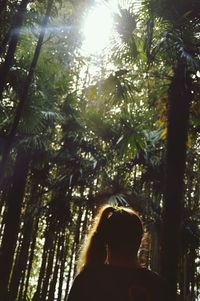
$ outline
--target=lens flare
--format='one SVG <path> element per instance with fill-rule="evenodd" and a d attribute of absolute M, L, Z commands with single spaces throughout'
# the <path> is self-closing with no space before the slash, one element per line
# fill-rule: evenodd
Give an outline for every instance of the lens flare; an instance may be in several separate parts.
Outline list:
<path fill-rule="evenodd" d="M 113 19 L 112 11 L 111 11 L 110 7 L 105 5 L 106 4 L 98 4 L 90 10 L 86 18 L 85 22 L 83 26 L 83 33 L 85 40 L 84 38 L 83 47 L 83 51 L 87 53 L 88 54 L 97 54 L 99 53 L 109 45 L 109 42 L 114 30 Z"/>

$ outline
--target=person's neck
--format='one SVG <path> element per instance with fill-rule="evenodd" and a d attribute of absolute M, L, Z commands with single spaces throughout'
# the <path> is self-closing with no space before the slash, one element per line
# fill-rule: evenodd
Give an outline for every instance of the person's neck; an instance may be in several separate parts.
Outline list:
<path fill-rule="evenodd" d="M 114 266 L 122 267 L 135 268 L 141 268 L 141 265 L 140 265 L 136 256 L 127 256 L 122 257 L 110 255 L 108 258 L 108 264 Z"/>

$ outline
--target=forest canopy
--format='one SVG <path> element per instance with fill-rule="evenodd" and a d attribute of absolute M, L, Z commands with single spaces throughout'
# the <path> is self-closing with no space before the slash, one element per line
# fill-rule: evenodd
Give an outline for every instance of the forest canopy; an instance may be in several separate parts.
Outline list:
<path fill-rule="evenodd" d="M 200 300 L 199 278 L 200 262 L 199 258 L 200 218 L 199 212 L 200 176 L 200 2 L 195 0 L 139 0 L 135 1 L 55 0 L 8 0 L 0 2 L 0 192 L 0 301 L 54 301 L 66 301 L 71 284 L 76 272 L 76 262 L 80 245 L 96 211 L 102 204 L 129 206 L 135 209 L 142 217 L 148 237 L 139 252 L 141 262 L 167 279 L 173 292 L 173 298 L 181 300 Z"/>

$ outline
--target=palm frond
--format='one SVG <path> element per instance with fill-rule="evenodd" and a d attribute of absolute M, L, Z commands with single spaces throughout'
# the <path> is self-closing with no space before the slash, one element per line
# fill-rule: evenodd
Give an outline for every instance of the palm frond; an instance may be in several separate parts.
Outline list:
<path fill-rule="evenodd" d="M 48 128 L 53 127 L 56 122 L 60 123 L 63 119 L 61 115 L 61 114 L 58 113 L 53 111 L 48 110 L 46 111 L 33 106 L 29 106 L 26 110 L 23 116 L 23 118 L 20 124 L 19 131 L 21 133 L 28 135 L 36 135 L 44 131 Z"/>
<path fill-rule="evenodd" d="M 30 150 L 32 152 L 43 152 L 47 150 L 49 145 L 49 141 L 48 138 L 43 135 L 39 134 L 38 135 L 30 136 L 23 138 L 21 138 L 18 144 L 27 151 L 28 150 Z"/>

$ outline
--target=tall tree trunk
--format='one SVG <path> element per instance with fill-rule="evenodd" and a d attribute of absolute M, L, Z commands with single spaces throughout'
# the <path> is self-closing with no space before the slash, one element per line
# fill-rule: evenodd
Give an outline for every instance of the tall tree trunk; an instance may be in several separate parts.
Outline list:
<path fill-rule="evenodd" d="M 62 292 L 64 277 L 65 266 L 67 254 L 68 251 L 67 244 L 68 243 L 64 242 L 62 251 L 61 262 L 60 272 L 59 283 L 58 292 L 58 296 L 57 300 L 60 301 L 62 300 Z M 67 239 L 65 236 L 64 234 L 64 238 Z"/>
<path fill-rule="evenodd" d="M 0 300 L 5 301 L 7 297 L 8 289 L 8 284 L 12 268 L 13 261 L 14 255 L 20 223 L 20 217 L 23 200 L 28 172 L 29 168 L 30 158 L 30 154 L 19 150 L 17 155 L 14 172 L 13 179 L 13 183 L 8 196 L 8 206 L 5 219 L 5 225 L 4 232 L 2 240 L 0 256 Z"/>
<path fill-rule="evenodd" d="M 9 193 L 11 183 L 9 183 L 9 186 L 5 188 L 5 186 L 1 194 L 1 198 L 0 219 L 1 217 L 0 222 L 0 242 L 1 242 L 3 234 L 3 231 L 5 223 L 5 219 L 7 208 L 6 199 L 7 201 L 8 195 L 8 191 Z"/>
<path fill-rule="evenodd" d="M 45 232 L 45 241 L 43 249 L 42 264 L 41 263 L 40 273 L 39 277 L 36 291 L 33 298 L 33 301 L 37 301 L 41 300 L 41 301 L 45 300 L 49 282 L 50 276 L 52 270 L 54 255 L 56 242 L 57 240 L 57 219 L 54 218 L 54 216 L 51 216 L 52 212 L 53 212 L 51 207 L 49 214 L 49 218 Z"/>
<path fill-rule="evenodd" d="M 57 235 L 55 225 L 53 221 L 53 225 L 51 229 L 52 231 L 50 232 L 49 241 L 48 259 L 46 271 L 44 279 L 43 284 L 41 291 L 41 297 L 39 300 L 41 301 L 46 300 L 48 289 L 51 277 L 51 275 L 53 267 L 53 263 L 56 249 L 57 241 Z"/>
<path fill-rule="evenodd" d="M 17 259 L 14 266 L 9 290 L 10 291 L 10 295 L 12 300 L 16 300 L 17 299 L 17 295 L 20 282 L 20 280 L 26 269 L 26 265 L 28 260 L 28 254 L 32 236 L 33 230 L 34 220 L 32 214 L 30 214 L 30 208 L 37 199 L 37 195 L 38 183 L 32 183 L 31 195 L 30 198 L 29 203 L 27 207 L 27 211 L 25 217 L 23 230 L 23 237 L 21 246 L 18 258 Z"/>
<path fill-rule="evenodd" d="M 82 206 L 80 204 L 78 210 L 78 215 L 76 223 L 75 234 L 75 235 L 74 239 L 76 247 L 75 250 L 75 262 L 78 258 L 78 254 L 79 244 L 80 240 L 81 230 L 84 230 L 80 227 L 82 227 L 82 220 L 81 222 L 82 216 L 84 211 Z M 83 199 L 83 196 L 82 197 Z"/>
<path fill-rule="evenodd" d="M 172 300 L 176 300 L 177 280 L 177 271 L 180 242 L 181 230 L 181 225 L 183 206 L 183 190 L 184 180 L 183 182 L 185 168 L 187 135 L 189 115 L 189 105 L 192 99 L 191 86 L 191 80 L 188 73 L 186 63 L 180 60 L 177 64 L 172 82 L 170 86 L 168 98 L 169 99 L 168 120 L 167 148 L 166 161 L 166 186 L 164 198 L 163 230 L 162 253 L 162 273 L 168 281 L 173 294 Z"/>
<path fill-rule="evenodd" d="M 12 27 L 13 31 L 10 41 L 6 57 L 0 75 L 0 101 L 1 101 L 3 96 L 3 92 L 5 87 L 8 74 L 9 71 L 12 66 L 16 49 L 19 38 L 20 32 L 26 11 L 27 6 L 29 2 L 29 0 L 22 0 L 21 4 L 20 4 L 18 12 L 15 17 L 15 21 Z M 0 5 L 2 6 L 4 2 L 4 6 L 6 5 L 5 1 Z"/>
<path fill-rule="evenodd" d="M 47 259 L 48 251 L 48 239 L 47 239 L 50 226 L 49 222 L 48 221 L 45 232 L 45 237 L 46 237 L 43 249 L 42 260 L 39 276 L 37 284 L 37 288 L 35 294 L 34 292 L 33 301 L 38 301 L 40 297 L 41 293 L 41 288 L 43 280 L 45 273 Z"/>
<path fill-rule="evenodd" d="M 19 229 L 20 234 L 20 238 L 18 234 L 18 238 L 17 242 L 18 246 L 16 252 L 15 252 L 16 254 L 14 258 L 13 259 L 13 264 L 12 271 L 9 283 L 8 292 L 9 290 L 9 298 L 15 300 L 16 298 L 17 297 L 13 298 L 13 296 L 12 292 L 14 284 L 13 283 L 13 279 L 16 279 L 18 275 L 17 267 L 19 262 L 21 252 L 22 248 L 23 238 L 22 240 L 23 235 Z"/>
<path fill-rule="evenodd" d="M 194 300 L 195 300 L 195 260 L 197 257 L 196 251 L 194 247 L 191 247 L 190 254 L 190 273 L 191 289 L 191 299 Z"/>
<path fill-rule="evenodd" d="M 31 271 L 33 263 L 34 254 L 36 243 L 37 234 L 38 228 L 39 218 L 36 218 L 36 220 L 34 224 L 34 236 L 32 240 L 30 248 L 29 263 L 27 269 L 27 274 L 26 278 L 25 287 L 23 291 L 24 282 L 23 284 L 21 284 L 19 296 L 19 300 L 17 301 L 26 301 L 27 299 L 27 294 L 29 282 L 30 277 L 31 273 Z"/>
<path fill-rule="evenodd" d="M 67 299 L 70 287 L 70 283 L 73 277 L 73 270 L 74 254 L 75 248 L 76 246 L 74 241 L 73 243 L 70 256 L 71 256 L 70 261 L 67 280 L 66 286 L 66 290 L 65 293 L 64 301 L 68 300 Z"/>
<path fill-rule="evenodd" d="M 64 237 L 63 233 L 60 233 L 59 239 L 58 241 L 57 248 L 56 261 L 54 267 L 53 276 L 51 280 L 50 285 L 48 297 L 48 301 L 50 301 L 54 300 L 55 293 L 58 276 L 58 273 L 60 266 L 62 256 L 63 252 L 64 245 L 64 241 L 65 235 Z"/>
<path fill-rule="evenodd" d="M 53 0 L 49 0 L 48 3 L 46 12 L 45 16 L 41 25 L 41 30 L 39 38 L 36 47 L 32 62 L 29 71 L 28 75 L 24 84 L 23 90 L 19 100 L 19 103 L 17 107 L 16 112 L 12 126 L 9 135 L 6 137 L 4 150 L 2 156 L 2 160 L 0 166 L 0 187 L 1 187 L 5 169 L 9 155 L 10 151 L 12 147 L 13 140 L 17 132 L 18 126 L 21 118 L 25 103 L 27 100 L 29 93 L 29 91 L 33 77 L 35 69 L 37 65 L 43 42 L 47 25 L 53 2 Z M 0 80 L 0 98 L 3 91 L 3 89 L 1 93 L 1 77 Z M 21 2 L 26 1 L 24 0 Z M 3 82 L 2 85 L 4 84 Z"/>

